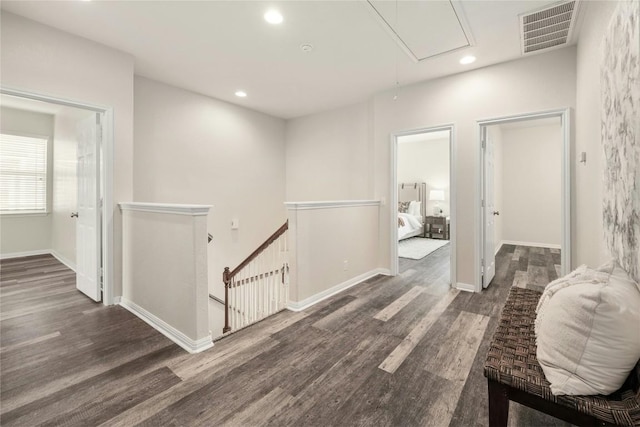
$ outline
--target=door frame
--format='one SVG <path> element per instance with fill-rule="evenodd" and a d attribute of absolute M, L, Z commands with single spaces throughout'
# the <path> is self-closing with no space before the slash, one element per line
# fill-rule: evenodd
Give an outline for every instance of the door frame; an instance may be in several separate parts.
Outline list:
<path fill-rule="evenodd" d="M 456 138 L 455 125 L 452 123 L 437 126 L 427 127 L 392 133 L 390 136 L 391 161 L 390 170 L 391 175 L 390 180 L 391 185 L 390 190 L 389 212 L 390 220 L 389 224 L 391 232 L 390 237 L 390 274 L 394 276 L 398 275 L 399 270 L 398 249 L 397 213 L 398 199 L 398 180 L 397 176 L 398 168 L 398 137 L 440 131 L 449 131 L 449 162 L 450 171 L 449 175 L 450 215 L 450 233 L 449 237 L 450 247 L 450 275 L 451 287 L 456 287 L 457 282 L 456 277 L 456 239 L 457 233 L 456 228 L 457 208 L 456 197 L 457 193 L 456 176 Z"/>
<path fill-rule="evenodd" d="M 561 121 L 562 133 L 561 163 L 561 274 L 567 274 L 571 268 L 571 109 L 567 108 L 557 109 L 478 120 L 476 124 L 476 153 L 478 177 L 476 186 L 475 211 L 476 246 L 474 263 L 476 274 L 475 292 L 480 292 L 482 288 L 482 257 L 484 249 L 484 228 L 482 210 L 482 202 L 485 177 L 482 146 L 482 133 L 485 126 L 531 120 L 558 117 Z"/>
<path fill-rule="evenodd" d="M 113 242 L 114 230 L 113 209 L 103 207 L 113 207 L 113 139 L 114 131 L 113 108 L 79 101 L 66 99 L 0 86 L 0 94 L 13 96 L 60 105 L 92 111 L 103 114 L 102 137 L 102 164 L 98 166 L 100 173 L 100 190 L 103 196 L 101 210 L 101 239 L 100 248 L 102 260 L 102 304 L 111 306 L 114 302 L 113 288 L 114 276 L 114 247 Z"/>

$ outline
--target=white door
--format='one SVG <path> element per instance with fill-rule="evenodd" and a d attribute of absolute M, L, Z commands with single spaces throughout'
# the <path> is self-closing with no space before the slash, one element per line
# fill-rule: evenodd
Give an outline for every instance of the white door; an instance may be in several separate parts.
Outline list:
<path fill-rule="evenodd" d="M 99 158 L 101 139 L 100 114 L 96 113 L 79 122 L 77 126 L 77 184 L 78 192 L 77 196 L 76 251 L 76 288 L 95 301 L 101 301 L 101 283 L 100 276 L 101 264 L 100 260 L 101 252 L 100 225 Z"/>
<path fill-rule="evenodd" d="M 482 268 L 483 267 L 482 281 L 483 289 L 487 287 L 495 275 L 495 224 L 494 215 L 499 214 L 495 211 L 494 200 L 494 154 L 493 143 L 486 125 L 482 130 L 482 137 L 484 178 L 483 193 L 483 211 L 482 215 L 483 219 L 483 242 L 484 240 Z"/>

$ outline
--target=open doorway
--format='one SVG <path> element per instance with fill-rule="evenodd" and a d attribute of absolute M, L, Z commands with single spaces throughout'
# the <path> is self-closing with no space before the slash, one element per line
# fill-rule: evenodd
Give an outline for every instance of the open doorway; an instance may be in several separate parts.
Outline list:
<path fill-rule="evenodd" d="M 453 126 L 422 129 L 393 135 L 392 140 L 393 149 L 392 164 L 392 229 L 391 233 L 392 274 L 403 274 L 409 271 L 416 272 L 422 271 L 429 279 L 430 285 L 445 290 L 455 283 L 454 274 L 455 235 L 454 218 L 454 188 L 452 184 L 453 168 L 452 156 Z"/>
<path fill-rule="evenodd" d="M 570 246 L 569 207 L 569 180 L 567 111 L 548 112 L 480 122 L 481 149 L 480 187 L 480 234 L 479 259 L 480 283 L 483 289 L 491 284 L 500 266 L 496 264 L 496 259 L 508 259 L 511 264 L 518 263 L 518 267 L 503 265 L 504 269 L 514 270 L 513 286 L 540 289 L 566 272 L 569 267 Z"/>
<path fill-rule="evenodd" d="M 105 140 L 103 130 L 107 111 L 93 107 L 31 95 L 23 95 L 2 90 L 3 180 L 3 204 L 1 220 L 3 227 L 1 254 L 3 259 L 40 254 L 51 254 L 76 273 L 76 288 L 94 301 L 111 302 L 111 297 L 103 283 L 105 261 L 111 259 L 103 237 L 107 231 L 103 229 L 104 214 L 102 210 L 106 185 L 103 156 Z M 42 141 L 43 155 L 39 154 L 38 141 Z M 30 210 L 25 203 L 39 207 Z M 41 200 L 40 206 L 34 202 L 29 200 Z M 33 174 L 36 168 L 40 175 Z"/>

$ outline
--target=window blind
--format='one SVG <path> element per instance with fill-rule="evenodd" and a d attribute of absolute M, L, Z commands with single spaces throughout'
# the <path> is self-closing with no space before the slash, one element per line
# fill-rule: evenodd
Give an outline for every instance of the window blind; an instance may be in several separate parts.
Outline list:
<path fill-rule="evenodd" d="M 44 213 L 47 209 L 47 139 L 5 134 L 0 134 L 0 213 Z"/>

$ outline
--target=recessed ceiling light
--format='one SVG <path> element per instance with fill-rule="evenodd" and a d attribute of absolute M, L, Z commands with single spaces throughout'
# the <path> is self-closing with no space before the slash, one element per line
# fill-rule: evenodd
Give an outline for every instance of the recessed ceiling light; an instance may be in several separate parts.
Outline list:
<path fill-rule="evenodd" d="M 473 63 L 476 59 L 476 57 L 471 55 L 469 55 L 460 59 L 459 63 L 465 65 Z"/>
<path fill-rule="evenodd" d="M 314 49 L 313 45 L 307 43 L 300 45 L 301 50 L 306 53 L 310 52 Z"/>
<path fill-rule="evenodd" d="M 276 10 L 272 9 L 270 10 L 269 10 L 264 14 L 264 18 L 268 23 L 273 24 L 279 24 L 283 22 L 283 17 L 281 13 Z"/>
<path fill-rule="evenodd" d="M 247 93 L 243 91 L 239 90 L 240 91 L 236 91 L 235 94 L 238 97 L 243 97 L 241 98 L 247 97 Z"/>

